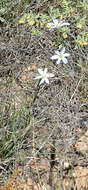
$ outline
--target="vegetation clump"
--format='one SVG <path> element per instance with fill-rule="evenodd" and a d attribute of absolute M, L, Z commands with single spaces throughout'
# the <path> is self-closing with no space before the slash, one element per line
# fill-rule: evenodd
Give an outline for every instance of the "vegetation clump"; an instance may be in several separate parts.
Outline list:
<path fill-rule="evenodd" d="M 0 31 L 1 35 L 0 40 L 0 181 L 1 190 L 33 189 L 38 190 L 53 189 L 57 190 L 66 187 L 69 181 L 69 189 L 72 188 L 78 189 L 78 184 L 75 178 L 76 166 L 79 174 L 78 169 L 86 167 L 86 160 L 88 156 L 86 150 L 81 153 L 77 146 L 78 139 L 82 139 L 82 136 L 88 131 L 87 122 L 88 118 L 87 114 L 88 106 L 88 60 L 87 58 L 88 32 L 87 22 L 88 18 L 88 6 L 86 0 L 81 1 L 63 0 L 39 0 L 41 1 L 25 0 L 16 1 L 6 0 L 0 0 Z M 82 188 L 88 187 L 86 183 L 82 184 Z M 87 168 L 85 168 L 85 173 L 88 174 Z"/>

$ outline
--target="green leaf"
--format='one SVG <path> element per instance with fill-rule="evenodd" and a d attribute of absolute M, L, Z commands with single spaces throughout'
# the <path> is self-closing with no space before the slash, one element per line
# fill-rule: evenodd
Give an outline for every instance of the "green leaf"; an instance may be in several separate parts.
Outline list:
<path fill-rule="evenodd" d="M 7 11 L 5 10 L 7 9 L 3 8 L 1 9 L 0 10 L 0 14 L 3 14 Z"/>
<path fill-rule="evenodd" d="M 4 18 L 0 17 L 0 22 L 5 23 L 6 21 Z"/>

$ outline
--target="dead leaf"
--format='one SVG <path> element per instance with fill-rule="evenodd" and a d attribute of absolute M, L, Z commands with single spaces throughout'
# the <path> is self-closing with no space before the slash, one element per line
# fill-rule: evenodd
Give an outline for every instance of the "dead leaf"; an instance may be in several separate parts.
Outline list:
<path fill-rule="evenodd" d="M 75 147 L 77 151 L 82 153 L 83 154 L 88 154 L 88 130 L 78 141 L 75 146 Z"/>
<path fill-rule="evenodd" d="M 77 188 L 77 190 L 82 190 L 86 188 L 87 190 L 88 188 L 88 168 L 80 167 L 82 166 L 77 166 L 74 171 L 73 176 L 75 179 L 75 184 Z"/>

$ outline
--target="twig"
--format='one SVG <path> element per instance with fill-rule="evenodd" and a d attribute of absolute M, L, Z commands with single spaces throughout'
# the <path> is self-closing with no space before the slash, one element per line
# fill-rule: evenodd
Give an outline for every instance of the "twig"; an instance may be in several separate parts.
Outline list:
<path fill-rule="evenodd" d="M 80 83 L 81 82 L 83 77 L 81 78 L 80 79 L 76 87 L 74 92 L 71 97 L 69 101 L 69 105 L 70 104 L 78 88 Z"/>

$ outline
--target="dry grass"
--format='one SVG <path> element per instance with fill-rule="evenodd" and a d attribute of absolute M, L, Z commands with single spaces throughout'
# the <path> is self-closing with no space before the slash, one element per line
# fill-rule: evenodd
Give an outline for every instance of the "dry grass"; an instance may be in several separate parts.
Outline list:
<path fill-rule="evenodd" d="M 1 21 L 0 52 L 0 128 L 0 169 L 1 185 L 6 184 L 1 186 L 1 190 L 10 190 L 31 188 L 30 184 L 26 188 L 27 181 L 28 179 L 32 180 L 32 189 L 49 189 L 50 187 L 57 190 L 62 187 L 62 182 L 64 183 L 64 179 L 69 172 L 71 173 L 75 168 L 75 161 L 78 166 L 81 158 L 84 164 L 86 163 L 87 155 L 86 156 L 79 153 L 73 148 L 78 139 L 88 130 L 87 123 L 88 118 L 87 114 L 88 104 L 88 67 L 87 63 L 88 59 L 87 54 L 88 49 L 87 46 L 87 18 L 86 1 L 84 4 L 79 1 L 75 7 L 76 0 L 73 5 L 71 0 L 59 1 L 42 1 L 34 3 L 34 1 L 30 1 L 30 5 L 27 1 L 20 1 L 18 6 L 18 2 L 14 2 L 8 10 L 9 2 L 11 5 L 11 1 L 7 2 L 4 0 L 4 4 L 0 1 L 0 8 L 5 8 L 4 13 L 0 15 L 6 20 L 3 24 Z M 70 30 L 66 30 L 63 34 L 61 30 L 50 32 L 45 28 L 47 19 L 51 20 L 52 17 L 58 18 L 62 18 L 70 22 Z M 49 85 L 44 85 L 39 88 L 37 83 L 34 79 L 37 69 L 42 67 L 46 67 L 55 74 L 55 78 L 51 80 Z M 66 47 L 66 51 L 70 53 L 69 61 L 69 65 L 55 65 L 50 59 L 54 52 L 61 44 Z M 25 12 L 31 14 L 31 18 L 34 24 L 30 26 L 28 22 L 24 22 L 22 25 L 18 24 L 18 20 L 24 16 Z M 14 182 L 15 176 L 15 170 L 19 172 L 18 168 L 22 169 L 23 173 L 20 174 L 20 179 L 17 179 L 16 183 Z M 70 163 L 70 168 L 65 170 L 63 166 L 65 162 Z M 62 179 L 61 183 L 56 186 L 58 179 Z M 41 22 L 44 25 L 41 27 Z"/>

